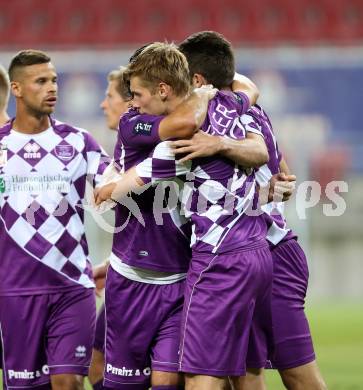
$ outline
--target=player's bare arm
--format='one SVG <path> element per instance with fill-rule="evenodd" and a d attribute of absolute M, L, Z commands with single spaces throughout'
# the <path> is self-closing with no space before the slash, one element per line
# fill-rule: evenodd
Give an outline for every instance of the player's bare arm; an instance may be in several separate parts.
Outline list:
<path fill-rule="evenodd" d="M 118 201 L 124 197 L 130 192 L 136 190 L 144 185 L 144 183 L 137 173 L 135 167 L 131 168 L 123 174 L 120 180 L 110 183 L 104 186 L 100 187 L 95 190 L 95 203 L 97 207 L 103 202 L 109 200 Z"/>
<path fill-rule="evenodd" d="M 189 97 L 179 104 L 175 110 L 164 118 L 160 123 L 159 128 L 159 135 L 161 140 L 166 140 L 172 138 L 190 138 L 201 126 L 206 117 L 209 101 L 216 95 L 217 90 L 210 85 L 197 88 L 189 95 Z"/>
<path fill-rule="evenodd" d="M 187 154 L 179 161 L 182 162 L 187 161 L 199 157 L 206 157 L 219 154 L 229 159 L 246 168 L 253 167 L 258 167 L 268 162 L 268 153 L 266 145 L 262 136 L 252 133 L 247 133 L 246 139 L 240 140 L 234 140 L 230 138 L 218 136 L 213 136 L 199 130 L 190 140 L 178 140 L 171 143 L 171 145 L 176 155 Z"/>
<path fill-rule="evenodd" d="M 256 85 L 247 77 L 236 72 L 234 78 L 233 82 L 231 87 L 233 91 L 237 91 L 245 93 L 248 97 L 250 102 L 250 106 L 255 105 L 259 96 L 259 91 Z"/>

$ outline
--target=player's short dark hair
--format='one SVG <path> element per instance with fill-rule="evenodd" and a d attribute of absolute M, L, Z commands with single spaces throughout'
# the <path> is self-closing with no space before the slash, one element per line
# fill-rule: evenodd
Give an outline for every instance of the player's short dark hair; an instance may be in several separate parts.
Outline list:
<path fill-rule="evenodd" d="M 231 43 L 220 33 L 213 31 L 201 31 L 191 35 L 179 44 L 179 49 L 186 57 L 188 61 L 191 80 L 194 74 L 201 74 L 206 80 L 210 84 L 219 89 L 230 86 L 233 80 L 235 71 L 235 60 Z"/>
<path fill-rule="evenodd" d="M 50 63 L 51 59 L 47 54 L 41 51 L 29 49 L 30 50 L 24 50 L 17 53 L 13 58 L 10 63 L 8 73 L 9 73 L 10 81 L 14 81 L 17 76 L 17 71 L 22 68 L 28 66 L 46 63 Z"/>
<path fill-rule="evenodd" d="M 9 77 L 5 69 L 0 64 L 0 111 L 4 110 L 5 109 L 8 102 L 10 89 Z"/>

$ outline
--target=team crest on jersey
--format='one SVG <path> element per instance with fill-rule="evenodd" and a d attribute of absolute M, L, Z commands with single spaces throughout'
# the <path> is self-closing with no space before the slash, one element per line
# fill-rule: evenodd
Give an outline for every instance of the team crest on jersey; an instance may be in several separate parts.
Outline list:
<path fill-rule="evenodd" d="M 8 155 L 7 150 L 7 146 L 4 144 L 0 143 L 0 167 L 4 167 L 6 165 L 7 161 L 7 157 Z"/>
<path fill-rule="evenodd" d="M 33 142 L 30 142 L 26 144 L 23 149 L 24 149 L 23 158 L 26 159 L 39 159 L 41 158 L 41 154 L 40 150 L 41 148 L 37 143 Z"/>
<path fill-rule="evenodd" d="M 151 123 L 143 122 L 139 121 L 134 127 L 134 133 L 139 134 L 147 135 L 151 135 L 152 124 Z"/>
<path fill-rule="evenodd" d="M 55 147 L 55 155 L 60 159 L 66 161 L 68 161 L 72 159 L 75 153 L 75 150 L 73 146 L 65 142 L 61 143 Z"/>

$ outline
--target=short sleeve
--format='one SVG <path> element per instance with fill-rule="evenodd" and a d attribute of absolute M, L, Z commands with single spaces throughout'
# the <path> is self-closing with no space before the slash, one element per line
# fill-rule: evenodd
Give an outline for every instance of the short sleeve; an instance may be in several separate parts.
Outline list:
<path fill-rule="evenodd" d="M 100 145 L 97 142 L 89 133 L 84 133 L 85 139 L 85 144 L 87 160 L 87 175 L 92 183 L 93 187 L 97 187 L 101 183 L 103 174 L 110 163 L 110 158 Z"/>
<path fill-rule="evenodd" d="M 151 146 L 157 145 L 160 141 L 159 132 L 159 127 L 160 123 L 164 117 L 144 114 L 140 114 L 135 110 L 130 110 L 121 117 L 119 124 L 119 135 L 124 145 L 133 148 L 142 148 L 146 145 Z"/>
<path fill-rule="evenodd" d="M 151 183 L 155 183 L 166 180 L 185 175 L 190 172 L 192 163 L 189 161 L 182 163 L 176 160 L 175 156 L 170 147 L 170 141 L 164 141 L 157 145 L 148 158 L 144 160 L 136 166 L 136 171 L 139 177 L 143 180 L 145 184 Z"/>
<path fill-rule="evenodd" d="M 258 121 L 256 120 L 254 116 L 249 113 L 248 113 L 241 116 L 241 121 L 247 133 L 249 132 L 257 134 L 263 137 L 264 137 L 262 130 L 262 128 Z"/>
<path fill-rule="evenodd" d="M 241 110 L 240 115 L 242 115 L 246 113 L 250 107 L 251 104 L 249 99 L 247 95 L 245 93 L 241 92 L 235 92 L 233 93 L 237 100 L 240 104 L 241 106 Z"/>

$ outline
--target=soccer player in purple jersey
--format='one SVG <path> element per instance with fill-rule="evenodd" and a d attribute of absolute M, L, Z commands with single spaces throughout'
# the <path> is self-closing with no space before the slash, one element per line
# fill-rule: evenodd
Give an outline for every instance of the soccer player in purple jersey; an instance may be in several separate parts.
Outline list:
<path fill-rule="evenodd" d="M 304 307 L 309 275 L 307 260 L 303 250 L 297 241 L 297 237 L 288 227 L 283 212 L 283 202 L 272 202 L 261 207 L 264 213 L 261 217 L 266 220 L 267 233 L 266 237 L 269 243 L 273 260 L 273 281 L 271 299 L 271 325 L 273 332 L 269 333 L 271 346 L 270 357 L 272 367 L 278 369 L 283 382 L 286 388 L 294 390 L 310 389 L 317 390 L 325 390 L 326 386 L 318 367 L 316 360 L 308 322 L 304 311 Z M 256 105 L 250 109 L 243 119 L 246 127 L 260 128 L 264 135 L 270 156 L 268 164 L 260 167 L 256 174 L 257 180 L 260 186 L 265 186 L 272 176 L 281 173 L 289 175 L 290 171 L 287 164 L 279 150 L 275 135 L 269 118 L 265 112 L 260 106 Z M 264 388 L 263 371 L 251 369 L 246 379 L 243 389 Z M 251 344 L 247 361 L 248 367 L 255 368 L 256 357 L 254 345 Z"/>
<path fill-rule="evenodd" d="M 7 109 L 10 91 L 10 84 L 7 72 L 6 71 L 3 67 L 4 66 L 0 65 L 0 126 L 4 125 L 10 118 L 9 117 L 7 113 Z M 2 355 L 2 350 L 1 341 L 0 344 L 0 358 Z M 0 160 L 1 160 L 3 152 L 0 148 Z M 0 359 L 0 369 L 2 366 L 2 359 Z"/>
<path fill-rule="evenodd" d="M 124 68 L 121 67 L 110 72 L 107 77 L 108 81 L 105 97 L 100 106 L 103 110 L 108 128 L 111 130 L 117 131 L 118 126 L 121 115 L 125 113 L 130 107 L 132 97 L 127 86 L 124 82 L 123 77 Z M 103 376 L 105 360 L 104 359 L 105 325 L 105 309 L 103 304 L 97 316 L 95 339 L 93 346 L 92 357 L 89 373 L 89 380 L 95 390 L 103 389 Z M 105 280 L 104 269 L 108 267 L 109 262 L 108 258 L 104 263 L 94 267 L 93 274 L 96 285 L 97 292 L 103 289 Z"/>
<path fill-rule="evenodd" d="M 134 199 L 141 209 L 145 223 L 143 227 L 124 205 L 117 205 L 115 210 L 116 228 L 107 276 L 105 300 L 106 312 L 105 387 L 117 388 L 147 389 L 152 384 L 153 388 L 160 386 L 178 387 L 180 380 L 177 371 L 180 317 L 183 299 L 185 273 L 189 264 L 188 227 L 179 215 L 164 215 L 164 225 L 157 226 L 154 219 L 153 206 L 154 191 L 152 189 Z M 123 170 L 147 157 L 153 146 L 147 144 L 155 138 L 172 136 L 173 120 L 165 121 L 160 125 L 160 134 L 152 130 L 147 117 L 140 120 L 137 110 L 131 110 L 121 118 L 114 157 L 119 169 Z M 173 46 L 160 58 L 168 60 L 161 71 L 161 80 L 172 74 L 174 78 L 172 83 L 176 92 L 164 83 L 161 92 L 164 100 L 168 100 L 168 104 L 173 105 L 183 100 L 188 90 L 188 72 L 185 58 Z M 181 121 L 175 133 L 192 134 L 195 126 L 195 119 L 191 115 L 185 116 L 185 108 L 173 119 Z M 189 105 L 197 101 L 194 95 Z M 154 106 L 159 92 L 155 92 Z M 207 96 L 203 104 L 207 106 Z"/>
<path fill-rule="evenodd" d="M 107 157 L 99 146 L 86 130 L 76 128 L 53 119 L 50 115 L 54 112 L 57 99 L 57 74 L 49 56 L 42 51 L 25 50 L 18 53 L 12 60 L 9 67 L 11 90 L 16 100 L 16 117 L 0 129 L 0 144 L 3 151 L 0 167 L 1 189 L 0 194 L 0 332 L 3 351 L 3 382 L 5 388 L 67 389 L 74 390 L 83 389 L 83 379 L 88 373 L 95 327 L 95 301 L 92 274 L 84 228 L 82 203 L 85 199 L 86 185 L 96 186 L 106 166 Z"/>
<path fill-rule="evenodd" d="M 303 251 L 297 242 L 297 238 L 287 226 L 283 214 L 283 204 L 274 202 L 261 207 L 265 213 L 261 216 L 266 222 L 266 236 L 272 252 L 274 269 L 272 294 L 271 298 L 272 324 L 264 324 L 272 327 L 273 331 L 267 333 L 270 337 L 269 344 L 273 346 L 270 356 L 273 367 L 277 368 L 286 387 L 293 390 L 308 389 L 321 390 L 326 388 L 317 365 L 308 324 L 304 311 L 304 303 L 308 281 L 308 265 Z M 219 34 L 212 32 L 201 32 L 192 35 L 180 44 L 180 49 L 187 57 L 191 74 L 196 85 L 211 84 L 218 71 L 224 71 L 220 63 L 214 69 L 208 66 L 223 39 Z M 269 156 L 269 163 L 257 169 L 256 178 L 261 188 L 267 186 L 273 175 L 284 174 L 286 180 L 293 180 L 287 165 L 278 149 L 277 142 L 269 118 L 263 109 L 257 105 L 249 110 L 241 119 L 247 131 L 259 129 L 262 133 L 268 148 Z M 203 133 L 199 133 L 190 140 L 174 141 L 175 153 L 183 155 L 183 161 L 203 156 L 209 156 L 219 151 L 223 146 L 223 139 L 209 137 Z M 246 378 L 242 378 L 236 386 L 245 389 L 251 389 L 264 388 L 261 364 L 262 360 L 256 353 L 252 336 L 247 359 L 248 374 Z"/>
<path fill-rule="evenodd" d="M 106 288 L 106 304 L 107 326 L 111 326 L 110 338 L 117 332 L 117 325 L 123 320 L 128 326 L 123 326 L 117 340 L 128 340 L 128 344 L 133 344 L 131 349 L 127 344 L 119 349 L 118 360 L 115 354 L 115 343 L 109 346 L 109 328 L 107 332 L 106 353 L 106 385 L 122 388 L 132 383 L 134 387 L 138 384 L 144 389 L 147 383 L 142 377 L 142 367 L 135 369 L 135 363 L 146 361 L 146 354 L 152 354 L 153 388 L 165 388 L 160 385 L 170 385 L 176 387 L 177 377 L 180 312 L 182 304 L 183 286 L 177 281 L 184 279 L 189 263 L 189 254 L 185 250 L 188 245 L 189 236 L 181 233 L 183 227 L 181 215 L 170 211 L 174 224 L 170 224 L 169 216 L 164 214 L 164 225 L 155 225 L 152 203 L 150 208 L 143 198 L 143 216 L 148 218 L 151 210 L 151 218 L 145 221 L 146 232 L 139 224 L 137 232 L 130 235 L 122 231 L 123 236 L 115 235 L 114 245 Z M 133 110 L 121 119 L 119 136 L 123 142 L 117 144 L 115 151 L 118 159 L 126 169 L 148 156 L 150 149 L 160 140 L 172 137 L 192 135 L 199 125 L 196 120 L 196 116 L 200 117 L 202 112 L 207 110 L 207 99 L 203 98 L 202 105 L 195 93 L 186 99 L 189 86 L 189 78 L 185 59 L 172 45 L 156 44 L 150 46 L 140 62 L 131 64 L 132 68 L 139 67 L 133 80 L 134 99 L 141 103 L 140 112 Z M 174 308 L 165 321 L 160 323 L 162 312 L 155 307 L 160 307 L 166 310 Z M 161 114 L 172 113 L 166 117 L 156 117 L 142 113 L 150 110 Z M 124 302 L 134 301 L 133 311 L 121 304 L 124 295 Z M 141 320 L 148 321 L 150 329 L 144 329 L 137 325 Z M 117 309 L 119 313 L 118 317 L 113 316 L 114 324 L 109 319 L 110 310 L 117 314 Z M 167 294 L 169 302 L 165 302 L 159 294 Z M 156 283 L 164 284 L 168 282 L 169 286 L 151 286 Z M 255 89 L 251 88 L 250 94 L 255 97 Z M 138 359 L 129 360 L 137 352 Z M 116 277 L 115 270 L 125 278 Z M 137 322 L 134 314 L 135 310 L 139 313 Z M 148 344 L 154 339 L 150 349 Z M 107 383 L 107 378 L 111 379 L 112 383 Z M 107 352 L 110 348 L 110 361 Z M 169 337 L 165 338 L 167 328 Z M 136 263 L 140 267 L 132 267 Z"/>
<path fill-rule="evenodd" d="M 271 280 L 272 266 L 269 250 L 264 238 L 260 235 L 261 229 L 260 222 L 255 218 L 250 218 L 243 213 L 252 203 L 254 196 L 254 176 L 239 170 L 238 166 L 221 157 L 197 162 L 192 169 L 182 166 L 176 162 L 166 143 L 159 143 L 151 157 L 126 173 L 120 183 L 108 186 L 109 193 L 101 193 L 108 188 L 101 189 L 97 196 L 106 199 L 111 195 L 113 189 L 118 186 L 117 191 L 112 194 L 116 199 L 138 183 L 141 177 L 143 181 L 164 179 L 181 173 L 186 174 L 192 172 L 196 178 L 191 193 L 191 209 L 187 210 L 191 216 L 194 227 L 192 241 L 193 255 L 192 264 L 188 272 L 181 349 L 181 371 L 188 373 L 186 380 L 187 388 L 214 389 L 223 388 L 226 376 L 243 374 L 249 334 L 255 303 L 257 307 L 266 303 Z M 239 126 L 239 116 L 244 112 L 241 108 L 242 96 L 220 91 L 209 104 L 207 120 L 202 125 L 203 130 L 213 134 L 227 135 L 232 138 L 244 137 L 243 127 Z M 149 104 L 143 93 L 146 87 L 140 83 L 140 68 L 145 65 L 141 60 L 138 68 L 134 63 L 130 68 L 131 91 L 134 92 L 134 102 L 145 112 L 158 114 L 157 110 Z M 231 53 L 232 78 L 225 77 L 220 85 L 227 89 L 232 81 L 234 72 L 234 59 Z M 231 213 L 223 211 L 228 198 L 236 206 Z M 215 299 L 223 301 L 227 308 L 215 307 Z M 265 152 L 263 163 L 267 158 L 267 151 L 262 137 L 258 136 Z M 205 211 L 198 208 L 198 197 L 206 207 Z M 236 322 L 244 326 L 244 332 L 240 332 L 240 328 L 235 326 Z M 138 59 L 147 55 L 146 50 Z M 216 348 L 219 342 L 224 348 Z M 147 78 L 147 72 L 142 77 Z"/>
<path fill-rule="evenodd" d="M 4 125 L 10 118 L 9 117 L 7 113 L 8 99 L 9 101 L 10 85 L 8 75 L 5 69 L 0 65 L 0 126 Z"/>

